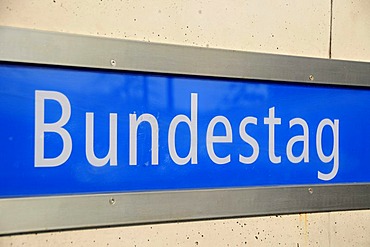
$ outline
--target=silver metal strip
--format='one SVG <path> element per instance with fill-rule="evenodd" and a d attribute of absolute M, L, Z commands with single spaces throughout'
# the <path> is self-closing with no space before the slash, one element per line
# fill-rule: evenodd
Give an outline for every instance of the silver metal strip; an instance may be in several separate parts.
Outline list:
<path fill-rule="evenodd" d="M 62 33 L 40 31 L 8 27 L 0 27 L 0 61 L 21 62 L 42 64 L 125 70 L 134 71 L 209 76 L 271 80 L 277 81 L 298 82 L 360 86 L 370 87 L 370 63 L 344 61 L 257 53 L 192 47 L 113 39 Z"/>
<path fill-rule="evenodd" d="M 24 198 L 0 199 L 0 234 L 5 234 L 62 229 L 69 229 L 86 227 L 109 226 L 144 223 L 222 218 L 241 216 L 264 215 L 354 209 L 370 209 L 370 184 L 354 184 L 349 185 L 281 187 L 244 188 L 236 189 L 198 190 L 130 193 L 110 194 L 38 197 Z"/>

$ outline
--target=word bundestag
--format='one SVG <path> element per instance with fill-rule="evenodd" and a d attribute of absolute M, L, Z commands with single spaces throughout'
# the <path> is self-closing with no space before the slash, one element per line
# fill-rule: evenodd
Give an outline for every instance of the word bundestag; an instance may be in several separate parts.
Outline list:
<path fill-rule="evenodd" d="M 72 152 L 72 139 L 70 133 L 64 127 L 69 121 L 71 114 L 71 105 L 66 95 L 56 91 L 47 91 L 35 90 L 35 167 L 53 167 L 60 166 L 68 160 Z M 198 160 L 197 153 L 198 136 L 197 131 L 198 107 L 198 93 L 191 93 L 191 110 L 190 117 L 183 115 L 176 115 L 170 123 L 168 133 L 168 150 L 173 162 L 179 165 L 183 165 L 188 163 L 197 164 Z M 328 173 L 318 172 L 318 179 L 323 180 L 331 180 L 336 176 L 339 166 L 339 120 L 323 119 L 318 125 L 316 135 L 316 144 L 317 154 L 321 161 L 325 163 L 333 162 L 333 169 Z M 91 165 L 100 167 L 110 163 L 111 167 L 117 165 L 117 113 L 110 113 L 109 124 L 109 150 L 106 156 L 102 158 L 96 157 L 94 150 L 94 113 L 86 112 L 86 158 Z M 159 128 L 157 119 L 153 115 L 146 113 L 139 115 L 134 113 L 129 115 L 129 165 L 137 165 L 137 134 L 138 126 L 144 122 L 149 123 L 151 128 L 151 165 L 158 165 Z M 228 164 L 231 160 L 230 155 L 219 157 L 215 152 L 214 143 L 232 143 L 233 135 L 230 121 L 224 116 L 216 116 L 209 122 L 206 134 L 206 146 L 209 157 L 215 164 Z M 286 151 L 288 160 L 293 163 L 309 162 L 309 128 L 307 122 L 301 118 L 294 118 L 289 121 L 290 128 L 299 124 L 303 130 L 303 135 L 294 136 L 287 142 Z M 240 121 L 239 134 L 242 140 L 251 146 L 253 151 L 250 156 L 239 155 L 239 162 L 245 164 L 253 164 L 259 156 L 259 145 L 256 139 L 247 133 L 248 124 L 257 125 L 257 117 L 249 116 Z M 264 120 L 264 124 L 268 126 L 268 150 L 269 160 L 275 164 L 281 163 L 281 156 L 275 155 L 275 126 L 281 124 L 281 118 L 275 117 L 275 107 L 270 107 L 268 115 Z M 63 142 L 62 152 L 55 158 L 44 158 L 44 136 L 46 132 L 53 132 L 60 136 Z M 190 147 L 186 157 L 179 157 L 176 147 L 176 130 L 179 123 L 186 123 L 190 131 Z M 45 100 L 52 100 L 60 104 L 62 111 L 60 119 L 53 123 L 45 123 Z M 325 127 L 329 127 L 333 134 L 333 147 L 330 155 L 324 155 L 322 144 L 322 134 Z M 303 142 L 303 148 L 301 154 L 296 157 L 293 153 L 293 145 L 298 142 Z M 214 135 L 215 124 L 223 124 L 226 131 L 222 136 Z"/>

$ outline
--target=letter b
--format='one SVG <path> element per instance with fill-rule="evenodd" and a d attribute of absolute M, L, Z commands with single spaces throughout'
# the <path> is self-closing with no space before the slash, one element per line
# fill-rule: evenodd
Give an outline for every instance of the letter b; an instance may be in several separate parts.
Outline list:
<path fill-rule="evenodd" d="M 72 149 L 72 140 L 70 134 L 63 127 L 69 120 L 71 113 L 71 108 L 70 103 L 67 97 L 63 94 L 59 92 L 53 91 L 35 91 L 35 157 L 34 161 L 35 161 L 34 167 L 55 167 L 60 165 L 67 161 L 71 153 Z M 57 157 L 53 158 L 44 158 L 44 132 L 53 132 L 59 134 L 63 141 L 63 148 L 61 153 Z M 62 114 L 60 118 L 57 122 L 53 123 L 45 123 L 45 100 L 52 100 L 57 101 L 60 105 L 62 109 Z"/>

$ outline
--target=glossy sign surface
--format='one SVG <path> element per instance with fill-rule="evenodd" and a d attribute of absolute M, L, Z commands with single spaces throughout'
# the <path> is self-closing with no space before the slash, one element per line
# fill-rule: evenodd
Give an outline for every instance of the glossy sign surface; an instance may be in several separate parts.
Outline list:
<path fill-rule="evenodd" d="M 0 197 L 140 191 L 291 185 L 355 183 L 370 183 L 370 128 L 370 90 L 362 88 L 335 87 L 303 84 L 287 84 L 280 82 L 222 79 L 168 75 L 78 69 L 10 64 L 0 64 L 0 112 L 1 120 L 0 143 Z M 61 164 L 40 162 L 57 158 L 64 152 L 65 159 Z M 66 123 L 61 126 L 56 126 L 64 115 Z M 58 95 L 67 101 L 63 103 L 52 95 Z M 48 124 L 55 127 L 54 131 L 47 128 Z M 63 140 L 61 132 L 70 137 Z"/>

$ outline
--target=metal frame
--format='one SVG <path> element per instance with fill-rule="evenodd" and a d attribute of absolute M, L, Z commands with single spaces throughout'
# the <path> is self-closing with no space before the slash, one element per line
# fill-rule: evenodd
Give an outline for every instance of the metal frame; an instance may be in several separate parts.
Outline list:
<path fill-rule="evenodd" d="M 344 185 L 327 185 L 244 188 L 200 190 L 169 191 L 62 196 L 49 196 L 26 198 L 12 198 L 0 199 L 0 235 L 25 232 L 145 223 L 201 219 L 223 218 L 240 216 L 263 215 L 340 210 L 370 209 L 370 184 L 346 184 Z M 233 51 L 159 44 L 39 31 L 7 27 L 0 27 L 0 61 L 66 66 L 148 72 L 247 79 L 261 79 L 273 81 L 327 84 L 370 87 L 370 63 L 356 62 Z"/>
<path fill-rule="evenodd" d="M 370 87 L 370 63 L 322 59 L 316 58 L 288 56 L 205 48 L 181 46 L 124 40 L 51 32 L 5 27 L 0 27 L 0 61 L 20 62 L 42 64 L 94 68 L 125 70 L 130 71 L 151 72 L 205 76 L 250 79 L 259 79 L 289 82 L 301 82 L 342 85 L 361 86 Z"/>
<path fill-rule="evenodd" d="M 356 185 L 315 186 L 279 187 L 242 188 L 232 189 L 198 190 L 125 193 L 90 195 L 58 196 L 25 198 L 0 199 L 0 234 L 6 234 L 35 231 L 47 231 L 61 229 L 71 229 L 102 226 L 107 226 L 189 220 L 204 219 L 227 218 L 233 217 L 326 211 L 370 208 L 370 184 L 358 184 Z"/>

